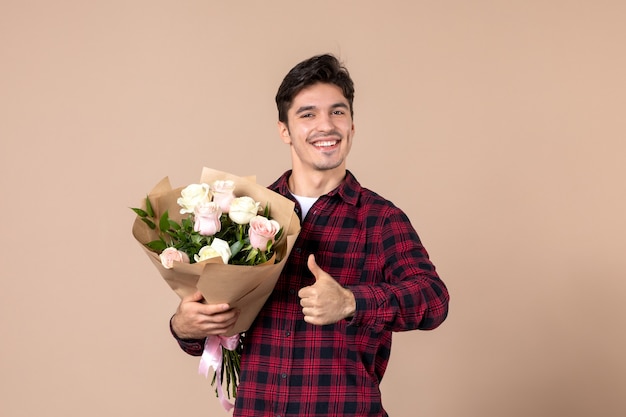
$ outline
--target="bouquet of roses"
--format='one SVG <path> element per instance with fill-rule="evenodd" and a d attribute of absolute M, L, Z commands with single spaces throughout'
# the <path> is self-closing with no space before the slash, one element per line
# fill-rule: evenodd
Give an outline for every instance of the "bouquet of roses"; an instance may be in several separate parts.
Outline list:
<path fill-rule="evenodd" d="M 240 310 L 239 319 L 229 335 L 208 337 L 198 370 L 206 376 L 210 368 L 214 369 L 213 382 L 216 386 L 216 393 L 225 408 L 229 410 L 233 406 L 224 398 L 222 384 L 226 383 L 227 398 L 235 397 L 239 374 L 239 361 L 242 344 L 240 337 L 249 327 L 271 293 L 300 230 L 299 221 L 293 210 L 294 202 L 248 179 L 204 167 L 199 183 L 173 189 L 167 177 L 157 184 L 145 199 L 142 206 L 132 209 L 137 215 L 133 227 L 133 234 L 167 283 L 181 298 L 200 290 L 207 303 L 227 303 Z"/>

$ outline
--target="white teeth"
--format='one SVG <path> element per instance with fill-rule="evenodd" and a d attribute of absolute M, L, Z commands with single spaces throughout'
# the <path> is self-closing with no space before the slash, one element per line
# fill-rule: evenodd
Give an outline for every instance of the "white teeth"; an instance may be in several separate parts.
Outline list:
<path fill-rule="evenodd" d="M 327 147 L 335 145 L 338 142 L 336 141 L 319 141 L 321 142 L 316 142 L 314 145 L 318 147 Z"/>

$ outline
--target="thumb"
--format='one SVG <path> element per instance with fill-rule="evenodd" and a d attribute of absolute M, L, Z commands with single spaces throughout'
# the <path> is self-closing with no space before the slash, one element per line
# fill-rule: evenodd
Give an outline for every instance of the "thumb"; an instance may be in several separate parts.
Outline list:
<path fill-rule="evenodd" d="M 315 260 L 315 256 L 311 253 L 308 258 L 307 265 L 309 269 L 317 281 L 319 278 L 322 271 L 320 267 L 317 264 Z"/>
<path fill-rule="evenodd" d="M 195 293 L 188 295 L 183 298 L 183 301 L 190 302 L 199 302 L 203 300 L 203 295 L 200 291 L 196 291 Z"/>

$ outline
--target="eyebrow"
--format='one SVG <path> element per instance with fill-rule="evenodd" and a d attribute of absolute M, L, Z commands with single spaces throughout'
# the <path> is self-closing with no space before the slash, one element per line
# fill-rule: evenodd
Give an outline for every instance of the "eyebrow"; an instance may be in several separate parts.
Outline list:
<path fill-rule="evenodd" d="M 299 114 L 303 112 L 312 111 L 310 110 L 315 110 L 317 107 L 313 105 L 305 105 L 307 106 L 302 106 L 297 109 L 295 113 L 295 114 Z M 348 109 L 348 105 L 344 103 L 340 102 L 336 103 L 331 106 L 331 109 L 341 108 Z"/>

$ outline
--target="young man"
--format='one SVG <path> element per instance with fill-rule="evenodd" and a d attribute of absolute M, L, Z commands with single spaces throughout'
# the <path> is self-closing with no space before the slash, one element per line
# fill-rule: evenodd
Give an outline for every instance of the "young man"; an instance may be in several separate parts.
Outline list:
<path fill-rule="evenodd" d="M 382 406 L 379 385 L 389 360 L 392 331 L 436 329 L 447 317 L 449 296 L 407 216 L 390 202 L 359 184 L 345 166 L 354 135 L 353 112 L 354 87 L 348 72 L 332 55 L 320 55 L 299 63 L 285 77 L 276 95 L 279 117 L 278 128 L 280 137 L 291 149 L 292 168 L 268 188 L 296 201 L 296 211 L 301 219 L 301 231 L 274 291 L 246 335 L 241 367 L 242 371 L 234 412 L 234 417 L 388 416 Z M 225 333 L 237 320 L 237 312 L 225 305 L 205 305 L 200 293 L 182 300 L 171 322 L 172 333 L 188 354 L 201 355 L 205 336 Z"/>

